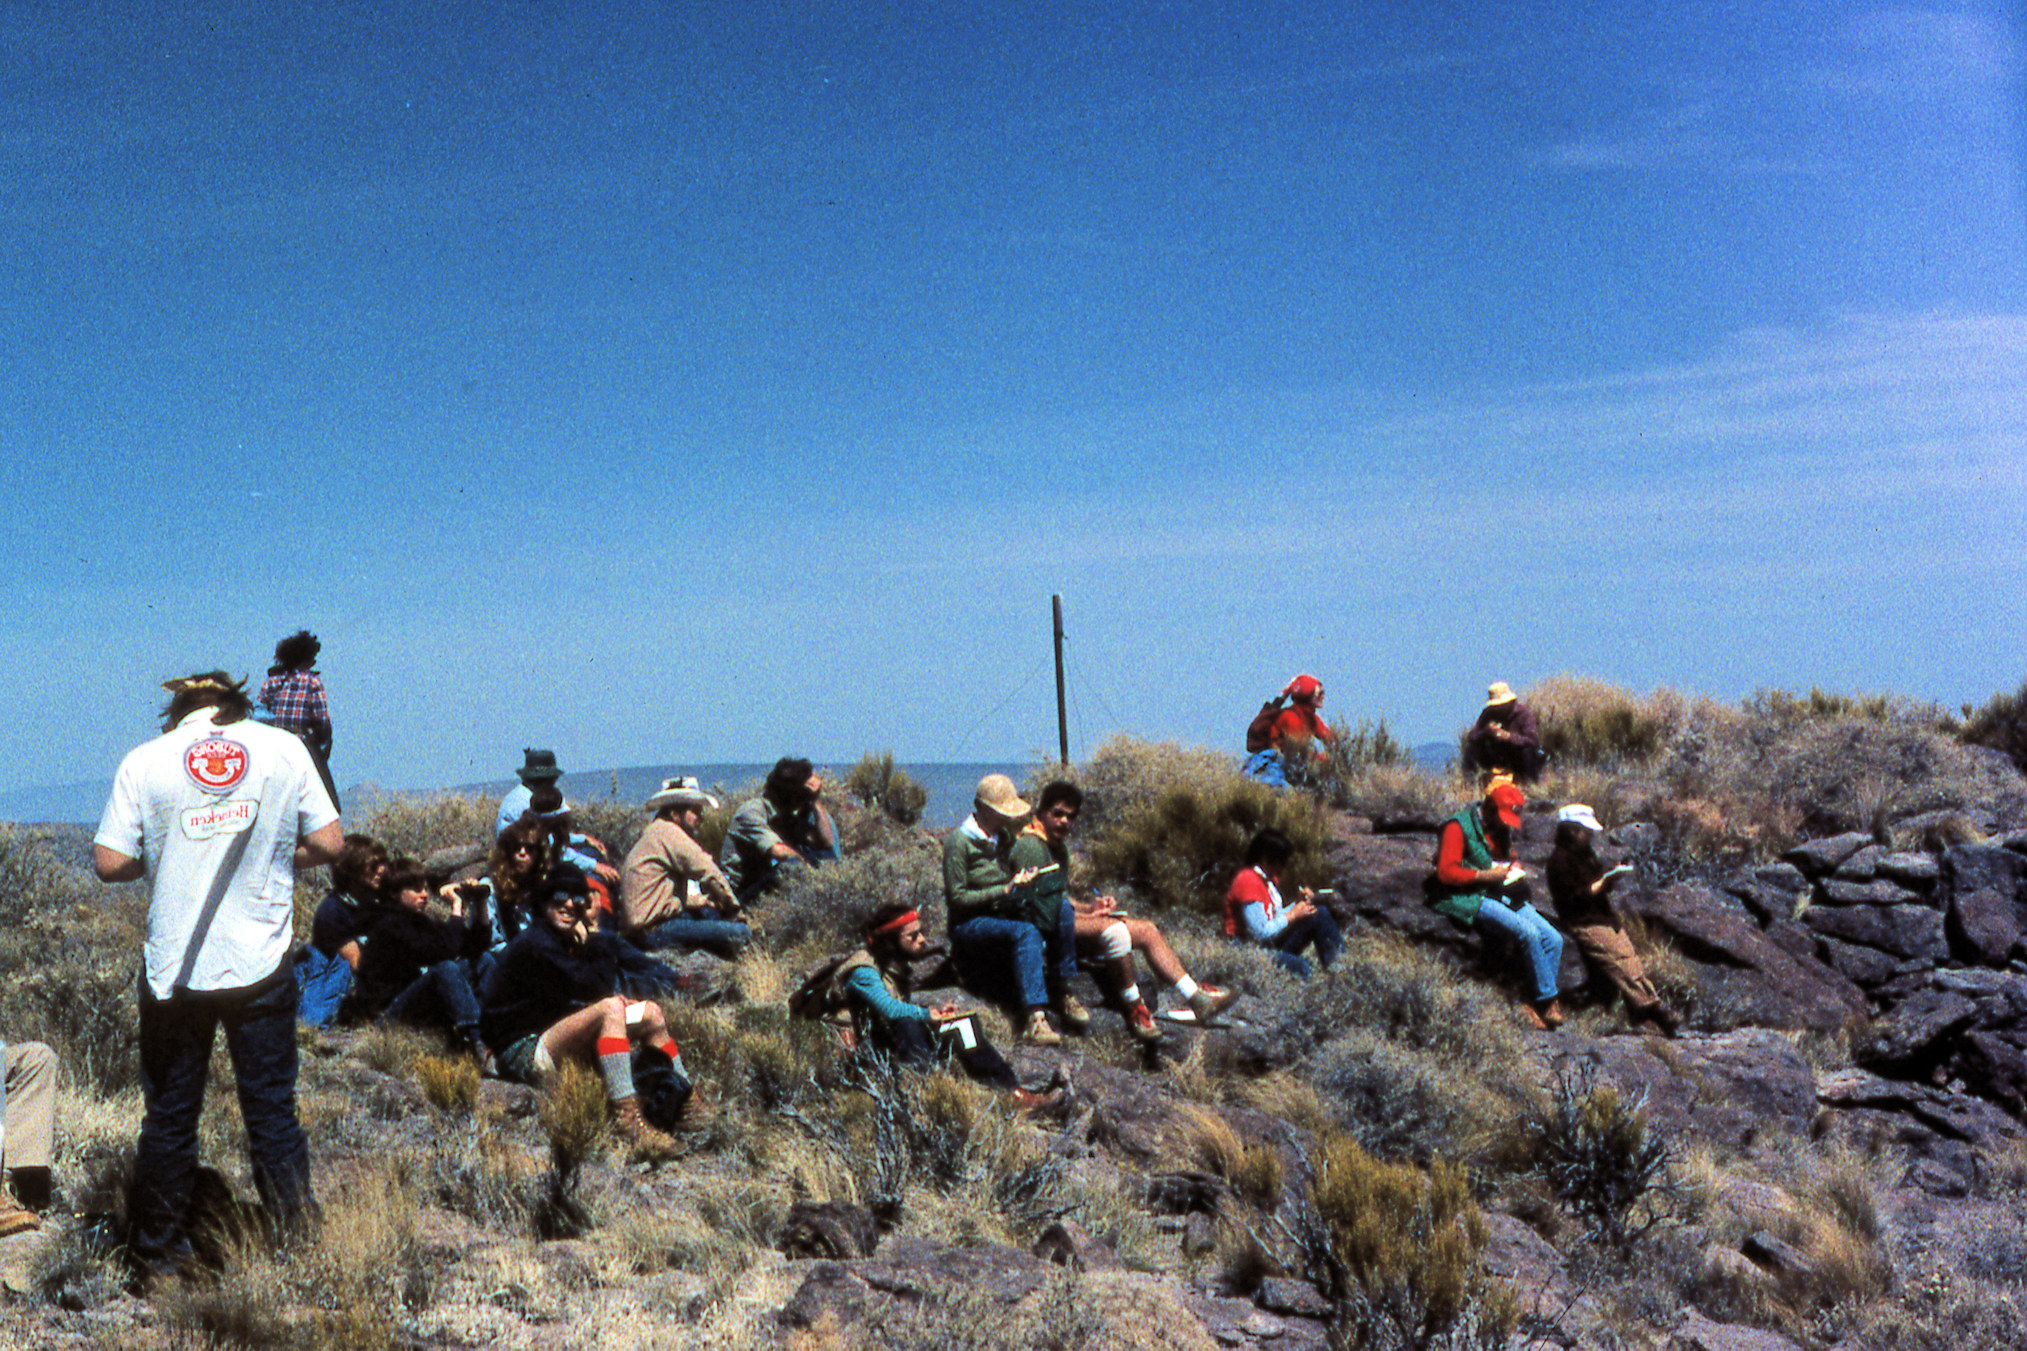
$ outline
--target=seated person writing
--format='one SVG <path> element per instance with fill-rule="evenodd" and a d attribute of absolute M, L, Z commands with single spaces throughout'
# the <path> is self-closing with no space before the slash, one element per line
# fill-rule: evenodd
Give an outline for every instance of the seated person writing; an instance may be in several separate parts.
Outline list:
<path fill-rule="evenodd" d="M 1532 782 L 1540 777 L 1548 758 L 1541 746 L 1536 717 L 1503 680 L 1489 685 L 1486 701 L 1473 727 L 1466 735 L 1461 764 L 1465 770 L 1504 774 L 1520 782 Z"/>
<path fill-rule="evenodd" d="M 1008 854 L 1011 868 L 1036 874 L 1022 894 L 1022 908 L 1045 937 L 1059 923 L 1062 908 L 1070 908 L 1077 952 L 1103 960 L 1116 997 L 1126 1012 L 1129 1031 L 1141 1041 L 1158 1041 L 1161 1035 L 1139 989 L 1133 953 L 1140 950 L 1157 977 L 1191 1007 L 1199 1021 L 1207 1023 L 1237 1000 L 1237 993 L 1205 988 L 1194 982 L 1153 921 L 1117 915 L 1113 896 L 1076 900 L 1070 895 L 1068 842 L 1085 799 L 1077 785 L 1059 780 L 1046 786 L 1040 794 L 1033 819 L 1016 837 Z"/>
<path fill-rule="evenodd" d="M 331 866 L 333 890 L 317 907 L 312 920 L 311 941 L 296 960 L 299 1020 L 318 1028 L 329 1025 L 353 987 L 370 910 L 375 901 L 389 859 L 385 847 L 362 833 L 344 836 L 344 848 Z"/>
<path fill-rule="evenodd" d="M 783 758 L 769 772 L 760 797 L 744 803 L 733 815 L 719 852 L 719 866 L 741 905 L 751 904 L 757 897 L 785 889 L 802 870 L 838 859 L 836 826 L 820 800 L 824 782 L 807 759 Z"/>
<path fill-rule="evenodd" d="M 618 917 L 621 932 L 642 949 L 700 948 L 734 959 L 750 942 L 750 927 L 736 919 L 740 906 L 729 882 L 694 837 L 705 812 L 718 806 L 715 798 L 704 792 L 694 777 L 667 780 L 645 805 L 654 817 L 624 861 Z"/>
<path fill-rule="evenodd" d="M 501 953 L 482 990 L 481 1031 L 503 1077 L 537 1086 L 563 1062 L 570 1059 L 596 1069 L 604 1080 L 616 1127 L 636 1160 L 653 1162 L 675 1157 L 677 1141 L 643 1119 L 632 1067 L 633 1051 L 639 1046 L 666 1057 L 674 1074 L 687 1085 L 681 1057 L 659 1004 L 635 997 L 643 982 L 653 981 L 661 967 L 618 936 L 592 927 L 590 893 L 581 875 L 563 869 L 544 881 L 532 923 Z"/>
<path fill-rule="evenodd" d="M 904 903 L 888 902 L 875 911 L 865 927 L 865 946 L 838 965 L 834 977 L 849 1011 L 858 1045 L 890 1056 L 910 1068 L 928 1071 L 946 1059 L 955 1060 L 969 1078 L 1012 1094 L 1022 1109 L 1050 1105 L 1052 1100 L 1023 1090 L 1011 1065 L 977 1033 L 975 1021 L 962 1029 L 951 1025 L 962 1016 L 952 1003 L 927 1010 L 907 1000 L 912 990 L 911 962 L 928 954 L 932 945 L 922 930 L 919 915 Z M 966 1032 L 976 1044 L 963 1045 Z"/>
<path fill-rule="evenodd" d="M 453 1032 L 461 1048 L 482 1059 L 484 1052 L 479 1036 L 480 1007 L 473 985 L 471 962 L 486 949 L 490 934 L 484 927 L 466 923 L 463 896 L 452 893 L 449 920 L 437 921 L 427 914 L 431 888 L 420 861 L 402 857 L 389 865 L 381 884 L 380 897 L 367 913 L 367 928 L 355 986 L 339 1013 L 346 1023 L 377 1019 L 417 1027 L 440 1028 Z"/>
<path fill-rule="evenodd" d="M 1030 812 L 1006 774 L 991 774 L 979 781 L 972 815 L 946 837 L 943 854 L 943 881 L 953 956 L 968 983 L 996 998 L 1010 993 L 1024 1020 L 1022 1039 L 1036 1045 L 1059 1045 L 1061 1036 L 1050 1024 L 1047 1011 L 1052 1002 L 1067 1025 L 1080 1031 L 1089 1025 L 1089 1014 L 1068 988 L 1076 972 L 1074 911 L 1064 904 L 1038 922 L 1026 909 L 1026 888 L 1040 875 L 1037 868 L 1016 869 L 1011 865 L 1012 827 Z"/>
<path fill-rule="evenodd" d="M 1546 867 L 1550 895 L 1562 924 L 1567 927 L 1594 976 L 1603 975 L 1624 999 L 1631 1022 L 1673 1037 L 1680 1020 L 1663 1002 L 1625 930 L 1611 897 L 1612 887 L 1631 870 L 1626 866 L 1606 870 L 1593 841 L 1602 828 L 1590 806 L 1570 803 L 1559 811 L 1555 845 Z"/>
<path fill-rule="evenodd" d="M 1283 871 L 1295 853 L 1293 842 L 1277 828 L 1260 830 L 1248 844 L 1243 865 L 1228 890 L 1225 905 L 1225 936 L 1268 948 L 1276 964 L 1303 980 L 1313 974 L 1309 963 L 1301 954 L 1312 947 L 1318 963 L 1326 969 L 1334 962 L 1344 946 L 1341 931 L 1331 910 L 1317 905 L 1315 891 L 1301 887 L 1295 905 L 1285 905 L 1280 886 Z"/>
<path fill-rule="evenodd" d="M 1481 801 L 1465 808 L 1440 826 L 1433 874 L 1424 886 L 1430 906 L 1463 926 L 1501 931 L 1514 942 L 1525 963 L 1532 1002 L 1519 1005 L 1522 1017 L 1534 1028 L 1548 1031 L 1564 1021 L 1557 993 L 1562 940 L 1554 925 L 1531 906 L 1525 870 L 1512 861 L 1512 833 L 1520 827 L 1524 793 L 1512 782 L 1496 782 Z"/>

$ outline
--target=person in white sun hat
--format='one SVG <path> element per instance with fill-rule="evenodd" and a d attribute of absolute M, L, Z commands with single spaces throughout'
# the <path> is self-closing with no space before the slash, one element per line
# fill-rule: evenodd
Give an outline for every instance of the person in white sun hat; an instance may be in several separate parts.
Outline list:
<path fill-rule="evenodd" d="M 1612 888 L 1633 870 L 1629 864 L 1607 869 L 1595 850 L 1595 840 L 1604 830 L 1592 809 L 1586 804 L 1567 804 L 1558 811 L 1554 851 L 1547 863 L 1547 881 L 1556 912 L 1594 975 L 1601 975 L 1624 997 L 1632 1023 L 1673 1037 L 1680 1020 L 1663 1002 L 1630 939 L 1612 901 Z"/>

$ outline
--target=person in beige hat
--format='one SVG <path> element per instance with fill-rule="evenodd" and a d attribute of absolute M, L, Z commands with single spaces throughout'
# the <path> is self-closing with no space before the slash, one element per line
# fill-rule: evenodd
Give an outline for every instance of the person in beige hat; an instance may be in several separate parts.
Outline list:
<path fill-rule="evenodd" d="M 1090 1015 L 1067 987 L 1075 974 L 1075 915 L 1070 907 L 1062 906 L 1057 924 L 1046 933 L 1023 915 L 1023 896 L 1042 870 L 1032 867 L 1016 870 L 1011 861 L 1014 830 L 1032 811 L 1007 775 L 989 774 L 978 783 L 972 815 L 946 838 L 944 849 L 944 887 L 952 954 L 967 983 L 990 996 L 1009 994 L 1023 1016 L 1023 1038 L 1033 1044 L 1054 1045 L 1062 1040 L 1047 1016 L 1052 1005 L 1067 1026 L 1080 1031 L 1089 1025 Z"/>
<path fill-rule="evenodd" d="M 1535 715 L 1505 681 L 1495 681 L 1488 687 L 1486 700 L 1472 729 L 1466 734 L 1463 752 L 1464 770 L 1505 774 L 1524 784 L 1538 779 L 1549 757 L 1543 752 Z"/>

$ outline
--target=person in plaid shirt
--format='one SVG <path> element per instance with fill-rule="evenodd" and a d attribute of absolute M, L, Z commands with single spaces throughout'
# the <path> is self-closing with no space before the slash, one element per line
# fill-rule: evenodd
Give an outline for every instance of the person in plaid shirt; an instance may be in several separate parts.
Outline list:
<path fill-rule="evenodd" d="M 274 662 L 259 692 L 258 703 L 270 714 L 266 721 L 296 734 L 305 744 L 335 807 L 339 803 L 328 761 L 332 745 L 332 729 L 325 689 L 319 673 L 312 669 L 322 648 L 316 635 L 303 629 L 277 642 Z"/>

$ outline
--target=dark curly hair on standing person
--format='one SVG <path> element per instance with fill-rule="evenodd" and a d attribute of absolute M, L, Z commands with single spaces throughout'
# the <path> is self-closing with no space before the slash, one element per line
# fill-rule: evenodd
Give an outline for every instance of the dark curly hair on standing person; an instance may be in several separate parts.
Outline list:
<path fill-rule="evenodd" d="M 320 641 L 315 634 L 305 629 L 283 638 L 276 643 L 273 664 L 267 674 L 276 675 L 292 671 L 307 670 L 314 666 L 321 649 Z"/>

